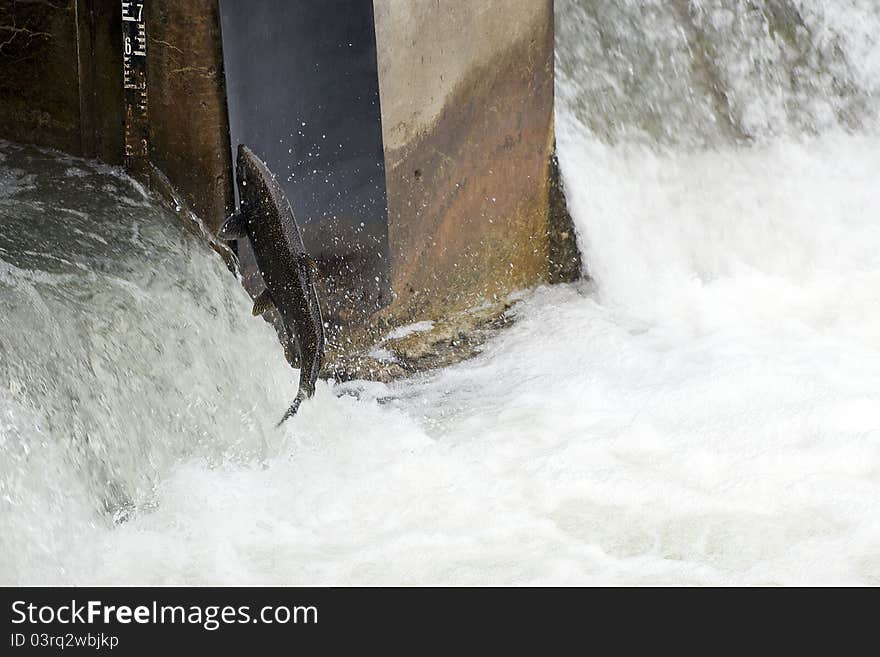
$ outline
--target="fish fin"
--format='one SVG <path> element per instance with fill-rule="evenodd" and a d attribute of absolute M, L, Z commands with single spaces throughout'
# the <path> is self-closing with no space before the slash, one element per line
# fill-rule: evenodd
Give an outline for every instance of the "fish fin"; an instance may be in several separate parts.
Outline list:
<path fill-rule="evenodd" d="M 274 307 L 274 303 L 269 293 L 268 289 L 266 289 L 255 299 L 252 312 L 253 316 L 260 316 L 269 310 Z"/>
<path fill-rule="evenodd" d="M 295 415 L 303 401 L 309 396 L 304 390 L 300 388 L 297 395 L 289 408 L 279 422 L 277 423 L 276 428 L 281 426 L 284 422 Z"/>
<path fill-rule="evenodd" d="M 310 271 L 317 276 L 318 273 L 318 265 L 314 258 L 308 254 L 303 253 L 299 255 L 299 261 L 302 267 Z"/>
<path fill-rule="evenodd" d="M 235 213 L 224 222 L 219 231 L 218 235 L 221 239 L 230 240 L 242 239 L 247 236 L 246 228 L 247 222 L 245 216 L 240 213 Z"/>

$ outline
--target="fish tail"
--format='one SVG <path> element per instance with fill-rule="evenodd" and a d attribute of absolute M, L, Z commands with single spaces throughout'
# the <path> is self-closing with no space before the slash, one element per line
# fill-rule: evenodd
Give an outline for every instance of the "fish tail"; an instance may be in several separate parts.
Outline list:
<path fill-rule="evenodd" d="M 297 395 L 290 406 L 276 426 L 276 428 L 281 426 L 284 422 L 295 415 L 303 401 L 308 397 L 307 392 L 300 388 Z"/>

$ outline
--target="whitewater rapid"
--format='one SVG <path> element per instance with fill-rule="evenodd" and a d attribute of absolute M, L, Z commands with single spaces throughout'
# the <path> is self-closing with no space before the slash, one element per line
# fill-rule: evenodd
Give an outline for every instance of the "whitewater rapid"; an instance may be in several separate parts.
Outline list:
<path fill-rule="evenodd" d="M 871 1 L 828 9 L 820 2 L 732 3 L 697 2 L 687 21 L 673 3 L 623 1 L 607 12 L 588 0 L 558 1 L 557 135 L 564 182 L 590 281 L 535 290 L 513 308 L 514 325 L 499 332 L 472 361 L 395 383 L 320 384 L 315 399 L 279 432 L 271 424 L 296 387 L 270 327 L 249 315 L 248 298 L 214 255 L 185 233 L 118 172 L 68 158 L 5 146 L 0 183 L 0 227 L 26 209 L 30 218 L 57 215 L 85 234 L 81 253 L 64 243 L 46 257 L 44 233 L 32 247 L 0 240 L 0 451 L 0 579 L 3 583 L 414 584 L 880 584 L 880 185 L 880 146 L 872 105 L 880 68 L 873 40 L 880 17 Z M 712 43 L 712 75 L 724 85 L 726 101 L 721 106 L 694 62 L 694 43 Z M 788 41 L 779 36 L 778 22 L 797 9 Z M 801 56 L 806 42 L 828 57 Z M 124 243 L 104 254 L 99 241 Z M 760 17 L 745 10 L 767 5 Z"/>

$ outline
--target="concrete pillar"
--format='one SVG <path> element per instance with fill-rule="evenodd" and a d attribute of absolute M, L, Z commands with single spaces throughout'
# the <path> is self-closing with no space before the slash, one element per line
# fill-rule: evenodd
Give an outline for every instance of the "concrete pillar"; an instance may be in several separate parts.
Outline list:
<path fill-rule="evenodd" d="M 553 0 L 445 0 L 441 3 L 425 0 L 374 0 L 389 211 L 389 233 L 394 301 L 390 314 L 400 318 L 440 317 L 535 284 L 548 278 L 548 180 L 553 140 Z"/>

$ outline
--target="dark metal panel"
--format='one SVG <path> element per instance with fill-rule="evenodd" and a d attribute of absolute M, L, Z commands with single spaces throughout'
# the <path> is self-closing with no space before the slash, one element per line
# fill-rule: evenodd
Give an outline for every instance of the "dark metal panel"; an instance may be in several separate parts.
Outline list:
<path fill-rule="evenodd" d="M 344 323 L 366 315 L 390 301 L 387 235 L 387 210 L 375 33 L 372 0 L 220 0 L 223 41 L 232 148 L 243 142 L 268 164 L 287 194 L 299 222 L 307 251 L 315 257 L 328 283 L 326 291 L 332 319 Z"/>

